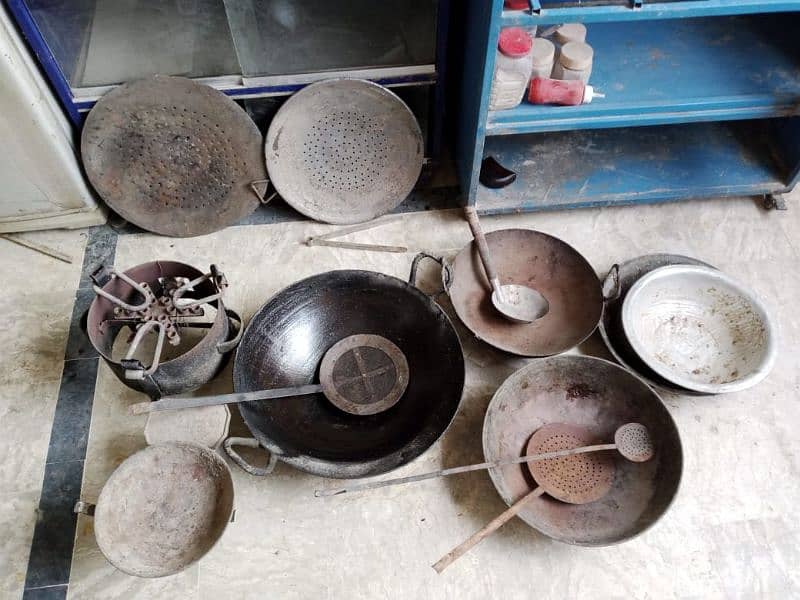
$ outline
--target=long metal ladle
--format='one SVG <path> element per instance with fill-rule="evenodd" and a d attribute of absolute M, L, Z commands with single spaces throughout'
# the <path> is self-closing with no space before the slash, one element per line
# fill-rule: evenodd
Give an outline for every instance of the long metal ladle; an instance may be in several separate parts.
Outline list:
<path fill-rule="evenodd" d="M 511 321 L 519 323 L 530 323 L 546 315 L 549 311 L 549 302 L 540 292 L 528 286 L 512 284 L 501 285 L 500 281 L 494 266 L 486 239 L 481 227 L 477 213 L 474 207 L 468 205 L 465 209 L 465 214 L 475 239 L 484 269 L 493 289 L 491 299 L 496 310 Z"/>
<path fill-rule="evenodd" d="M 452 468 L 410 476 L 360 484 L 348 487 L 328 490 L 315 490 L 315 496 L 319 497 L 339 495 L 346 493 L 375 489 L 420 481 L 468 472 L 518 464 L 564 457 L 580 454 L 602 451 L 616 450 L 625 458 L 633 462 L 645 462 L 651 459 L 654 453 L 654 447 L 648 430 L 644 425 L 637 423 L 628 423 L 615 430 L 614 443 L 593 445 L 573 449 L 530 455 L 508 460 L 488 462 Z"/>

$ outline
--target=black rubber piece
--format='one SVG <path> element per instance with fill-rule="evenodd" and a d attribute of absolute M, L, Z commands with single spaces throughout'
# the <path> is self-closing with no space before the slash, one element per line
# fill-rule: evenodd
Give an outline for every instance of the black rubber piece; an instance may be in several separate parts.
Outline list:
<path fill-rule="evenodd" d="M 490 156 L 484 159 L 482 163 L 479 180 L 482 185 L 494 189 L 502 188 L 508 186 L 516 180 L 517 174 L 501 165 L 495 158 Z"/>

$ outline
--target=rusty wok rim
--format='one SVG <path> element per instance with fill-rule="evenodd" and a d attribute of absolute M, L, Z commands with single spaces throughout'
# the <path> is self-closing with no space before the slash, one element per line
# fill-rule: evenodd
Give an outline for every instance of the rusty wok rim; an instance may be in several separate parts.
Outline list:
<path fill-rule="evenodd" d="M 555 314 L 551 302 L 551 311 L 542 318 L 529 324 L 512 324 L 498 314 L 491 324 L 470 313 L 470 304 L 464 293 L 458 295 L 453 289 L 457 284 L 459 265 L 467 270 L 469 260 L 477 265 L 477 278 L 481 280 L 486 293 L 486 302 L 490 303 L 491 289 L 477 258 L 476 242 L 471 241 L 451 259 L 442 261 L 442 277 L 443 285 L 460 320 L 475 337 L 500 350 L 513 355 L 534 358 L 542 358 L 560 354 L 586 341 L 596 330 L 602 318 L 603 304 L 602 284 L 590 262 L 572 246 L 560 238 L 533 229 L 509 228 L 492 231 L 486 234 L 487 243 L 492 247 L 492 242 L 505 236 L 518 235 L 540 238 L 558 249 L 559 254 L 570 258 L 573 262 L 572 266 L 582 271 L 576 279 L 581 279 L 585 290 L 591 297 L 581 297 L 574 303 L 592 307 L 583 319 L 587 322 L 563 341 L 548 348 L 541 346 L 536 351 L 526 350 L 521 343 L 510 341 L 502 332 L 491 336 L 491 327 L 496 326 L 508 333 L 514 328 L 517 332 L 528 331 L 527 338 L 534 338 L 539 334 L 537 330 Z M 553 328 L 560 331 L 574 323 L 574 319 L 565 319 L 560 327 Z M 538 287 L 538 283 L 510 280 L 506 282 Z M 493 250 L 494 261 L 500 265 L 503 256 Z"/>
<path fill-rule="evenodd" d="M 665 495 L 666 499 L 649 519 L 640 522 L 645 509 L 623 534 L 614 533 L 614 537 L 594 541 L 571 538 L 562 533 L 544 530 L 545 519 L 541 517 L 541 527 L 529 513 L 535 511 L 535 505 L 526 507 L 517 516 L 533 529 L 545 537 L 571 545 L 589 547 L 613 546 L 630 540 L 643 534 L 659 522 L 669 511 L 679 494 L 683 478 L 684 462 L 683 444 L 676 423 L 660 396 L 638 375 L 613 362 L 598 357 L 579 355 L 564 355 L 537 359 L 510 375 L 496 391 L 487 408 L 482 430 L 483 451 L 487 461 L 497 460 L 492 447 L 492 420 L 495 415 L 509 408 L 499 406 L 509 398 L 509 390 L 513 391 L 518 380 L 547 368 L 555 368 L 560 363 L 588 363 L 583 369 L 590 367 L 590 363 L 615 372 L 619 376 L 629 378 L 630 382 L 639 387 L 639 393 L 648 397 L 649 412 L 670 430 L 665 433 L 665 443 L 673 444 L 668 459 L 673 466 L 665 465 L 675 477 Z M 510 506 L 520 497 L 513 497 L 503 468 L 489 468 L 489 475 L 496 490 L 506 504 Z M 647 500 L 648 508 L 656 497 L 657 489 L 653 488 Z M 616 455 L 614 459 L 624 466 L 629 462 Z M 647 463 L 628 463 L 632 465 L 641 465 Z M 602 500 L 594 504 L 602 504 Z"/>

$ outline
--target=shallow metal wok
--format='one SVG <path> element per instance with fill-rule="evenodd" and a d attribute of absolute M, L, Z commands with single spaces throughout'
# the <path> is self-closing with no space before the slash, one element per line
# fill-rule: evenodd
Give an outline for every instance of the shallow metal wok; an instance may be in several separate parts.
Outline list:
<path fill-rule="evenodd" d="M 521 356 L 540 357 L 561 353 L 583 342 L 596 328 L 602 313 L 603 299 L 600 282 L 592 267 L 583 256 L 565 242 L 547 234 L 527 229 L 494 230 L 485 236 L 502 283 L 530 286 L 542 294 L 549 302 L 549 312 L 543 317 L 529 324 L 513 323 L 499 313 L 491 301 L 492 287 L 486 276 L 475 243 L 471 241 L 451 262 L 422 253 L 415 258 L 415 266 L 423 258 L 431 258 L 441 263 L 443 284 L 461 321 L 480 339 L 501 350 Z"/>
<path fill-rule="evenodd" d="M 327 477 L 353 478 L 377 475 L 404 465 L 423 453 L 444 433 L 458 409 L 464 385 L 465 367 L 459 339 L 447 316 L 434 301 L 408 282 L 380 273 L 352 270 L 326 272 L 295 283 L 272 298 L 257 312 L 246 329 L 235 358 L 234 385 L 236 392 L 304 385 L 318 381 L 320 361 L 328 349 L 343 338 L 358 334 L 380 335 L 397 345 L 406 357 L 410 371 L 408 387 L 399 402 L 385 412 L 361 417 L 340 411 L 321 394 L 238 404 L 240 413 L 256 440 L 232 438 L 225 442 L 226 451 L 242 468 L 255 475 L 269 474 L 278 458 L 303 471 Z M 234 451 L 234 445 L 260 445 L 271 452 L 270 464 L 265 468 L 253 467 Z"/>
<path fill-rule="evenodd" d="M 586 504 L 567 504 L 544 495 L 531 501 L 517 514 L 522 520 L 548 537 L 570 544 L 585 546 L 601 546 L 619 543 L 642 533 L 664 515 L 677 494 L 683 469 L 682 445 L 676 425 L 659 396 L 643 381 L 622 367 L 598 358 L 567 355 L 534 361 L 509 377 L 497 391 L 488 408 L 483 427 L 484 454 L 487 461 L 506 460 L 524 456 L 530 435 L 545 424 L 566 423 L 587 428 L 597 439 L 613 440 L 616 429 L 624 423 L 634 422 L 644 424 L 652 438 L 655 451 L 653 460 L 637 463 L 615 456 L 615 476 L 610 491 L 602 499 Z M 490 469 L 490 476 L 503 500 L 510 506 L 534 489 L 535 484 L 524 464 Z"/>

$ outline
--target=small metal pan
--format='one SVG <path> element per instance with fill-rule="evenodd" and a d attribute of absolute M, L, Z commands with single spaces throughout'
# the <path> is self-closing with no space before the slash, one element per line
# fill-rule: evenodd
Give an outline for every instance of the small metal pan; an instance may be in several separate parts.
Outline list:
<path fill-rule="evenodd" d="M 653 254 L 638 257 L 625 262 L 613 265 L 603 282 L 603 291 L 604 301 L 602 318 L 599 327 L 600 333 L 610 352 L 619 363 L 644 379 L 650 384 L 671 392 L 694 395 L 702 394 L 677 386 L 654 371 L 636 354 L 624 332 L 622 321 L 622 306 L 629 290 L 640 278 L 654 270 L 668 265 L 693 265 L 713 268 L 711 265 L 690 257 L 670 254 Z"/>
<path fill-rule="evenodd" d="M 96 505 L 78 501 L 74 511 L 94 516 L 94 530 L 99 549 L 113 566 L 130 575 L 145 578 L 163 577 L 180 572 L 203 557 L 216 543 L 223 534 L 233 515 L 234 489 L 231 473 L 224 460 L 213 451 L 199 445 L 184 443 L 170 443 L 150 446 L 129 457 L 117 468 L 103 487 Z"/>
<path fill-rule="evenodd" d="M 498 313 L 491 301 L 492 288 L 486 277 L 475 243 L 471 242 L 450 262 L 425 254 L 417 255 L 412 271 L 423 258 L 431 258 L 442 264 L 443 284 L 461 321 L 480 339 L 501 350 L 521 356 L 542 357 L 561 353 L 581 343 L 592 334 L 601 316 L 603 300 L 600 282 L 593 268 L 581 254 L 562 240 L 537 231 L 525 229 L 508 229 L 487 233 L 486 238 L 496 269 L 501 275 L 502 283 L 528 285 L 543 294 L 550 304 L 550 310 L 544 317 L 529 324 L 513 323 Z"/>

